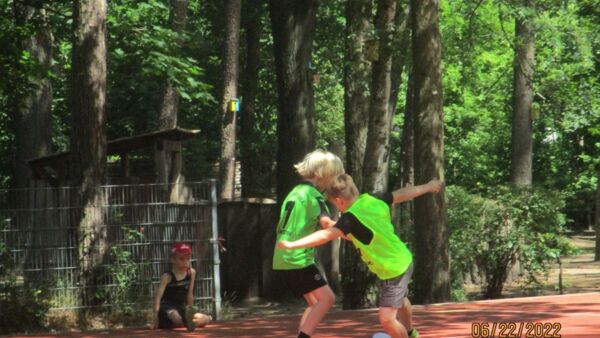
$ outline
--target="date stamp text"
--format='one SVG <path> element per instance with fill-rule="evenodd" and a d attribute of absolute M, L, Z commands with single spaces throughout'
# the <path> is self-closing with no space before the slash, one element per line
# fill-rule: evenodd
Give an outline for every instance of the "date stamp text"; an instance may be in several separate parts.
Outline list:
<path fill-rule="evenodd" d="M 471 323 L 471 337 L 474 338 L 561 338 L 560 331 L 562 327 L 560 323 L 556 322 L 494 322 L 490 323 L 480 322 Z"/>

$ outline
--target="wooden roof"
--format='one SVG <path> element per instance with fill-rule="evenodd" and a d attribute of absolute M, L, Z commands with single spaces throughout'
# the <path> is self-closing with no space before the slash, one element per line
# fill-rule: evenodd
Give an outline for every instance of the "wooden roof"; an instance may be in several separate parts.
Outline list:
<path fill-rule="evenodd" d="M 191 130 L 177 127 L 172 129 L 158 131 L 134 136 L 115 139 L 107 142 L 107 155 L 113 155 L 126 154 L 134 150 L 146 148 L 155 146 L 156 142 L 161 140 L 180 141 L 190 139 L 200 132 L 199 130 Z M 46 156 L 35 158 L 28 161 L 35 175 L 39 177 L 55 176 L 46 171 L 59 171 L 64 172 L 70 156 L 70 151 L 65 151 Z"/>

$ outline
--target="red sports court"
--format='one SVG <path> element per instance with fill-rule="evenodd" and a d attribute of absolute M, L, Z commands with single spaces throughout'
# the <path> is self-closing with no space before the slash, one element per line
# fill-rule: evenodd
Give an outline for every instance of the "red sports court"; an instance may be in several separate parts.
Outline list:
<path fill-rule="evenodd" d="M 466 303 L 447 303 L 413 307 L 415 325 L 419 330 L 422 338 L 433 337 L 455 338 L 464 337 L 500 337 L 503 332 L 505 337 L 529 337 L 596 338 L 600 337 L 600 293 L 586 293 L 555 296 L 532 297 L 470 302 Z M 294 316 L 275 316 L 252 319 L 216 322 L 190 333 L 182 329 L 173 331 L 151 330 L 145 328 L 38 336 L 37 337 L 147 337 L 197 337 L 202 338 L 253 337 L 272 338 L 295 337 L 299 315 Z M 350 311 L 340 311 L 329 313 L 319 327 L 313 338 L 370 338 L 377 332 L 382 331 L 378 322 L 376 309 Z M 521 336 L 517 335 L 520 328 Z"/>

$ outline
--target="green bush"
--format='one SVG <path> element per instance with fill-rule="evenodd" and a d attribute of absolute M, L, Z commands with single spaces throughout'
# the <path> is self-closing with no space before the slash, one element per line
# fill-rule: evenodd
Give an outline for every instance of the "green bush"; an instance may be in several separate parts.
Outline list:
<path fill-rule="evenodd" d="M 114 321 L 117 319 L 122 321 L 129 322 L 138 320 L 137 315 L 142 310 L 148 306 L 138 304 L 140 298 L 145 296 L 137 286 L 138 284 L 142 283 L 138 264 L 134 259 L 132 252 L 131 252 L 124 247 L 128 244 L 140 242 L 144 240 L 144 234 L 133 228 L 126 225 L 121 228 L 124 235 L 124 242 L 120 244 L 115 244 L 111 245 L 108 255 L 108 263 L 104 265 L 101 274 L 102 278 L 110 280 L 112 285 L 100 288 L 96 292 L 96 299 L 102 303 L 110 305 L 110 318 Z"/>
<path fill-rule="evenodd" d="M 481 276 L 484 298 L 497 298 L 501 296 L 504 283 L 513 265 L 518 261 L 525 272 L 527 283 L 539 283 L 535 276 L 547 272 L 550 263 L 573 251 L 564 235 L 565 216 L 561 211 L 564 206 L 564 198 L 558 192 L 535 188 L 520 188 L 501 186 L 490 188 L 483 196 L 471 193 L 460 187 L 448 187 L 448 221 L 450 230 L 451 272 L 454 290 L 462 288 L 464 276 L 475 271 Z"/>
<path fill-rule="evenodd" d="M 2 276 L 2 281 L 0 281 L 0 322 L 1 334 L 13 332 L 26 332 L 42 328 L 44 327 L 44 323 L 50 306 L 46 291 L 30 283 L 23 282 L 14 276 Z"/>
<path fill-rule="evenodd" d="M 14 332 L 25 332 L 42 328 L 44 324 L 50 305 L 47 295 L 47 289 L 40 287 L 43 283 L 36 284 L 29 281 L 24 280 L 22 274 L 13 264 L 6 243 L 0 238 L 0 334 L 4 334 Z M 0 231 L 4 229 L 0 226 Z"/>

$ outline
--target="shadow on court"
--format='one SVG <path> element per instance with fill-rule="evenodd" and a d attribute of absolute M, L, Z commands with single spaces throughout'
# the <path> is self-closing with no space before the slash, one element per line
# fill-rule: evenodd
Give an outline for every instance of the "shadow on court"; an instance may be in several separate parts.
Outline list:
<path fill-rule="evenodd" d="M 488 332 L 494 331 L 494 337 L 498 337 L 501 333 L 515 337 L 539 337 L 585 338 L 600 337 L 600 293 L 588 293 L 557 296 L 533 297 L 463 303 L 447 303 L 413 307 L 413 320 L 423 338 L 432 337 L 454 338 L 465 337 L 489 337 L 482 329 L 487 328 Z M 77 333 L 66 333 L 54 335 L 38 335 L 34 337 L 71 337 L 75 338 L 94 337 L 195 337 L 204 338 L 253 337 L 272 338 L 295 337 L 299 316 L 274 316 L 269 317 L 241 320 L 216 322 L 190 333 L 182 329 L 173 331 L 151 330 L 145 328 Z M 319 338 L 370 338 L 374 333 L 382 331 L 378 322 L 376 309 L 330 312 L 312 337 Z M 517 335 L 520 330 L 522 335 Z"/>

